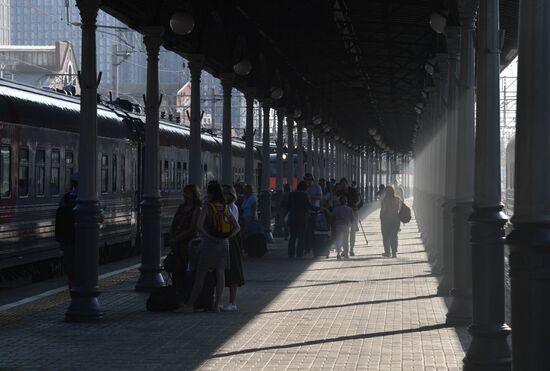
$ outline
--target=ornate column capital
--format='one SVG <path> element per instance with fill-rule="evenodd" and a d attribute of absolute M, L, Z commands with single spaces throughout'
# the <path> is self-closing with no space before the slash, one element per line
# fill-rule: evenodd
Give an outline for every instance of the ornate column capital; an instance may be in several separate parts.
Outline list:
<path fill-rule="evenodd" d="M 460 54 L 461 27 L 456 26 L 446 27 L 445 33 L 447 49 L 447 54 L 448 52 L 449 59 L 458 59 Z"/>
<path fill-rule="evenodd" d="M 243 89 L 243 93 L 248 107 L 249 104 L 252 105 L 254 100 L 257 93 L 257 89 L 253 87 L 248 87 Z"/>
<path fill-rule="evenodd" d="M 458 0 L 458 5 L 461 27 L 472 30 L 475 28 L 475 15 L 476 17 L 479 1 L 480 0 Z"/>
<path fill-rule="evenodd" d="M 152 26 L 143 28 L 144 34 L 143 41 L 146 47 L 147 53 L 148 58 L 158 58 L 159 51 L 162 44 L 162 37 L 164 33 L 164 28 L 156 26 Z"/>
<path fill-rule="evenodd" d="M 221 73 L 219 79 L 220 77 L 222 87 L 223 89 L 224 95 L 230 95 L 233 87 L 233 85 L 235 78 L 235 74 L 233 73 Z"/>
<path fill-rule="evenodd" d="M 191 73 L 191 80 L 200 79 L 201 74 L 205 59 L 204 55 L 200 54 L 193 54 L 189 56 L 188 61 L 188 66 Z"/>
<path fill-rule="evenodd" d="M 82 28 L 91 27 L 96 28 L 96 22 L 97 16 L 101 2 L 101 0 L 76 0 L 76 5 L 78 8 L 80 13 L 81 19 Z"/>

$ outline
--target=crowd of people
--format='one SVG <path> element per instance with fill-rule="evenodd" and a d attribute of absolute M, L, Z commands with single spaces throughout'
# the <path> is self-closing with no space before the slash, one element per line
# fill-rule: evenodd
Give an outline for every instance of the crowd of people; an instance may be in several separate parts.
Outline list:
<path fill-rule="evenodd" d="M 215 288 L 214 311 L 237 311 L 237 289 L 245 283 L 242 260 L 246 236 L 254 226 L 258 230 L 258 202 L 251 185 L 239 183 L 235 185 L 222 185 L 213 180 L 208 184 L 204 198 L 200 194 L 199 188 L 191 183 L 183 188 L 183 200 L 172 220 L 169 243 L 171 249 L 170 258 L 178 263 L 171 265 L 172 279 L 179 305 L 177 311 L 189 312 L 195 309 L 209 275 L 214 276 Z M 301 259 L 311 255 L 321 242 L 314 239 L 319 229 L 331 231 L 326 251 L 336 250 L 336 259 L 348 259 L 354 256 L 355 238 L 359 221 L 358 213 L 364 203 L 355 182 L 349 184 L 346 178 L 315 181 L 313 175 L 308 172 L 293 191 L 287 184 L 275 212 L 284 220 L 285 230 L 284 236 L 288 243 L 288 259 Z M 377 193 L 381 204 L 380 215 L 385 257 L 397 257 L 398 235 L 401 223 L 399 213 L 404 197 L 402 187 L 396 183 L 393 187 L 381 185 Z M 69 262 L 74 255 L 68 246 L 74 246 L 74 232 L 67 238 L 58 240 L 65 250 L 67 271 L 70 285 L 73 279 L 73 271 Z M 73 188 L 62 201 L 60 208 L 72 211 L 78 188 L 78 179 L 74 178 Z M 223 288 L 229 288 L 229 303 L 223 305 Z"/>

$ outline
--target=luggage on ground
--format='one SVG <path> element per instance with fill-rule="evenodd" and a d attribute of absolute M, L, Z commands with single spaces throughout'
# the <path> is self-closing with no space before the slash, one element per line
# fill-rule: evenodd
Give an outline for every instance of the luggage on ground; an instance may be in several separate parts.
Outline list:
<path fill-rule="evenodd" d="M 315 221 L 313 236 L 313 253 L 315 257 L 328 257 L 330 253 L 331 245 L 331 241 L 330 224 L 327 215 L 321 212 L 317 212 L 314 219 Z"/>
<path fill-rule="evenodd" d="M 263 257 L 267 251 L 267 241 L 263 233 L 259 234 L 247 235 L 245 242 L 245 250 L 249 257 L 253 257 L 258 258 Z"/>
<path fill-rule="evenodd" d="M 178 306 L 178 300 L 175 286 L 170 285 L 168 286 L 161 287 L 156 290 L 152 292 L 147 300 L 146 305 L 147 310 L 153 312 L 170 311 L 175 310 Z"/>
<path fill-rule="evenodd" d="M 257 220 L 251 220 L 248 225 L 246 236 L 244 243 L 244 249 L 247 253 L 249 257 L 254 257 L 259 258 L 264 256 L 267 251 L 267 240 L 265 236 L 262 223 Z"/>
<path fill-rule="evenodd" d="M 330 255 L 331 245 L 332 241 L 331 240 L 330 232 L 314 231 L 313 238 L 313 252 L 315 257 L 327 257 Z"/>

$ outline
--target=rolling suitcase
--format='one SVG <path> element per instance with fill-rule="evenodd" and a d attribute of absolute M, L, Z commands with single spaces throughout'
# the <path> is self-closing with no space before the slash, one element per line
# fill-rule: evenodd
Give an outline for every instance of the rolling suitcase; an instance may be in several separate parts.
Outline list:
<path fill-rule="evenodd" d="M 330 225 L 328 219 L 325 214 L 321 213 L 317 213 L 315 217 L 315 227 L 313 235 L 313 252 L 315 257 L 327 257 L 330 255 L 331 245 L 331 240 Z"/>
<path fill-rule="evenodd" d="M 247 253 L 249 257 L 259 258 L 264 256 L 267 251 L 267 241 L 263 229 L 263 225 L 258 220 L 253 220 L 249 222 L 247 230 L 247 236 L 244 243 L 244 249 Z"/>

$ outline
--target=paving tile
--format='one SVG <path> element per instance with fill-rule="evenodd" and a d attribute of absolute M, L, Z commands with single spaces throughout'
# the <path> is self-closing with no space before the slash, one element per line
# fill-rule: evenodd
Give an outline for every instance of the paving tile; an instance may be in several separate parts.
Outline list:
<path fill-rule="evenodd" d="M 373 208 L 362 222 L 369 240 L 367 245 L 361 232 L 357 234 L 356 257 L 349 260 L 323 259 L 287 260 L 285 241 L 275 241 L 265 258 L 244 260 L 246 283 L 238 292 L 238 313 L 196 313 L 192 314 L 152 313 L 145 311 L 146 295 L 132 292 L 139 271 L 131 270 L 101 280 L 101 303 L 107 318 L 96 324 L 65 323 L 62 319 L 70 299 L 65 291 L 0 313 L 0 368 L 88 370 L 175 370 L 190 369 L 215 370 L 459 370 L 470 338 L 465 328 L 450 328 L 445 326 L 446 303 L 442 298 L 435 296 L 438 280 L 432 274 L 414 219 L 400 230 L 398 259 L 384 258 L 377 209 Z"/>

